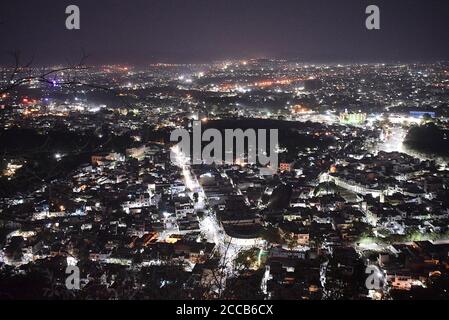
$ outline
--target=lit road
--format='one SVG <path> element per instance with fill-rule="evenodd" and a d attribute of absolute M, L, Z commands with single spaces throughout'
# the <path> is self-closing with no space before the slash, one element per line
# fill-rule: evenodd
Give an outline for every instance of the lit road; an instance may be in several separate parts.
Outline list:
<path fill-rule="evenodd" d="M 419 159 L 422 160 L 434 160 L 441 165 L 445 165 L 447 160 L 441 157 L 435 156 L 431 156 L 427 155 L 411 150 L 404 145 L 404 141 L 407 133 L 407 129 L 403 129 L 401 125 L 396 125 L 391 128 L 391 135 L 382 140 L 373 148 L 373 152 L 381 151 L 390 152 L 400 152 Z"/>
<path fill-rule="evenodd" d="M 406 131 L 400 126 L 395 126 L 391 128 L 391 134 L 382 141 L 381 139 L 380 143 L 376 146 L 377 151 L 394 152 L 399 152 L 408 154 L 408 152 L 405 147 L 403 143 L 406 135 Z"/>
<path fill-rule="evenodd" d="M 222 292 L 227 278 L 237 273 L 234 267 L 234 262 L 239 252 L 243 249 L 249 249 L 253 246 L 242 246 L 230 243 L 227 239 L 223 228 L 222 228 L 215 215 L 207 206 L 206 196 L 204 191 L 197 179 L 192 173 L 188 160 L 179 150 L 176 146 L 172 150 L 175 156 L 174 163 L 182 169 L 182 173 L 189 197 L 193 200 L 193 195 L 196 191 L 198 195 L 198 199 L 194 209 L 204 211 L 205 215 L 200 221 L 199 225 L 201 231 L 209 242 L 215 243 L 216 249 L 221 257 L 220 268 L 222 274 L 218 277 L 221 281 L 220 286 Z"/>

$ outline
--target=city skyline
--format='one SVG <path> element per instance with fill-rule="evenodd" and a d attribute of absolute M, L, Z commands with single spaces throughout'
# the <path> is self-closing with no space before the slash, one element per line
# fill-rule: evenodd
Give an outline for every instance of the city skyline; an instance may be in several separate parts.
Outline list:
<path fill-rule="evenodd" d="M 278 316 L 298 307 L 297 301 L 324 300 L 449 300 L 449 43 L 446 25 L 449 14 L 448 1 L 326 1 L 322 0 L 238 1 L 169 0 L 159 1 L 32 1 L 19 0 L 3 6 L 0 12 L 0 135 L 0 300 L 131 300 L 164 301 L 166 314 L 207 317 L 222 315 Z M 280 300 L 288 300 L 288 308 L 280 307 Z M 218 300 L 220 309 L 210 306 Z"/>

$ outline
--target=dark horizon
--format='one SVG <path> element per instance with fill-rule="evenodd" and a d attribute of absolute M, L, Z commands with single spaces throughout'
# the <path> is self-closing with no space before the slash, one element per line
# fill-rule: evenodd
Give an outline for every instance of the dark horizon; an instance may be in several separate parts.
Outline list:
<path fill-rule="evenodd" d="M 82 50 L 90 55 L 89 63 L 96 65 L 111 64 L 143 65 L 160 62 L 195 63 L 230 59 L 273 58 L 297 59 L 308 63 L 351 62 L 432 61 L 449 59 L 449 37 L 446 24 L 449 16 L 449 2 L 440 0 L 422 1 L 348 0 L 343 3 L 322 0 L 238 1 L 173 0 L 159 1 L 136 0 L 131 3 L 113 0 L 88 1 L 84 0 L 70 1 L 43 0 L 36 2 L 20 0 L 3 4 L 0 13 L 0 38 L 2 42 L 0 64 L 9 66 L 12 62 L 7 52 L 20 50 L 25 58 L 34 56 L 34 65 L 58 64 L 76 60 Z M 381 30 L 368 31 L 365 27 L 365 8 L 371 4 L 379 5 L 381 13 Z M 65 30 L 65 7 L 71 4 L 79 5 L 81 13 L 81 30 Z"/>
<path fill-rule="evenodd" d="M 107 61 L 102 63 L 93 59 L 94 57 L 87 52 L 83 65 L 92 68 L 97 68 L 109 66 L 113 66 L 133 68 L 137 70 L 145 70 L 145 68 L 157 65 L 190 66 L 211 65 L 225 63 L 232 63 L 240 61 L 254 61 L 258 63 L 265 61 L 273 61 L 289 63 L 297 63 L 301 65 L 329 66 L 344 65 L 376 65 L 383 64 L 388 65 L 409 64 L 407 65 L 420 64 L 449 63 L 449 58 L 437 58 L 415 59 L 411 58 L 407 59 L 388 59 L 356 60 L 351 60 L 342 58 L 338 59 L 312 59 L 308 60 L 297 57 L 298 58 L 280 56 L 274 57 L 238 57 L 215 59 L 172 59 L 157 58 L 151 59 L 146 62 L 132 63 L 121 61 Z M 36 59 L 36 55 L 25 55 L 20 50 L 21 61 L 25 63 L 32 62 L 28 68 L 49 68 L 66 65 L 77 65 L 82 55 L 81 52 L 78 57 L 74 56 L 69 59 L 65 58 L 52 63 L 42 63 Z M 7 58 L 0 62 L 0 68 L 7 69 L 14 67 L 14 59 L 11 51 L 3 55 Z"/>

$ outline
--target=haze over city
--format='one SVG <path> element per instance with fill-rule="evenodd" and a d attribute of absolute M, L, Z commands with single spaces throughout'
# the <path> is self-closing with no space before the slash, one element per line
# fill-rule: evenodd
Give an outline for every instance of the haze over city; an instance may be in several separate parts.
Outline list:
<path fill-rule="evenodd" d="M 449 261 L 449 45 L 447 29 L 448 1 L 311 1 L 307 0 L 253 1 L 96 1 L 16 1 L 3 4 L 0 17 L 0 299 L 91 300 L 173 300 L 171 314 L 208 316 L 216 311 L 205 305 L 194 309 L 188 301 L 256 301 L 252 304 L 224 304 L 226 314 L 276 315 L 276 300 L 388 300 L 449 299 Z"/>

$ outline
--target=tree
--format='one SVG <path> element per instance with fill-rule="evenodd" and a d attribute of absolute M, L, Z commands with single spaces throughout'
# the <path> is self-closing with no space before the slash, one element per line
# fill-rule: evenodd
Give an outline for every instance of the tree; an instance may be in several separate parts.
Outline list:
<path fill-rule="evenodd" d="M 285 243 L 286 243 L 288 248 L 291 250 L 293 250 L 298 244 L 295 238 L 293 233 L 289 232 L 287 232 L 284 236 Z"/>
<path fill-rule="evenodd" d="M 279 232 L 275 227 L 269 226 L 268 226 L 261 231 L 261 238 L 265 240 L 270 243 L 282 243 L 282 239 Z"/>
<path fill-rule="evenodd" d="M 53 86 L 57 85 L 61 87 L 72 87 L 78 85 L 88 85 L 87 83 L 83 83 L 77 80 L 77 72 L 88 68 L 84 65 L 88 56 L 83 51 L 80 59 L 78 63 L 58 68 L 48 69 L 43 68 L 40 72 L 37 73 L 32 71 L 33 58 L 29 59 L 27 62 L 22 64 L 22 54 L 17 50 L 10 53 L 14 61 L 13 70 L 8 77 L 8 80 L 4 86 L 0 88 L 0 97 L 16 89 L 21 86 L 31 82 L 31 81 L 35 81 L 47 84 Z M 57 80 L 57 76 L 62 73 L 65 73 L 65 80 L 61 81 Z"/>
<path fill-rule="evenodd" d="M 244 251 L 239 252 L 236 259 L 235 260 L 236 268 L 246 270 L 255 267 L 258 260 L 258 256 L 260 251 L 260 249 L 255 247 Z"/>
<path fill-rule="evenodd" d="M 423 116 L 422 121 L 423 119 L 423 123 L 427 123 L 426 124 L 434 121 L 433 120 L 433 119 L 429 113 L 425 113 Z"/>
<path fill-rule="evenodd" d="M 23 258 L 23 254 L 22 250 L 24 245 L 24 241 L 22 237 L 16 236 L 18 237 L 12 237 L 9 244 L 6 248 L 5 251 L 6 256 L 10 259 L 15 261 L 19 261 Z"/>

